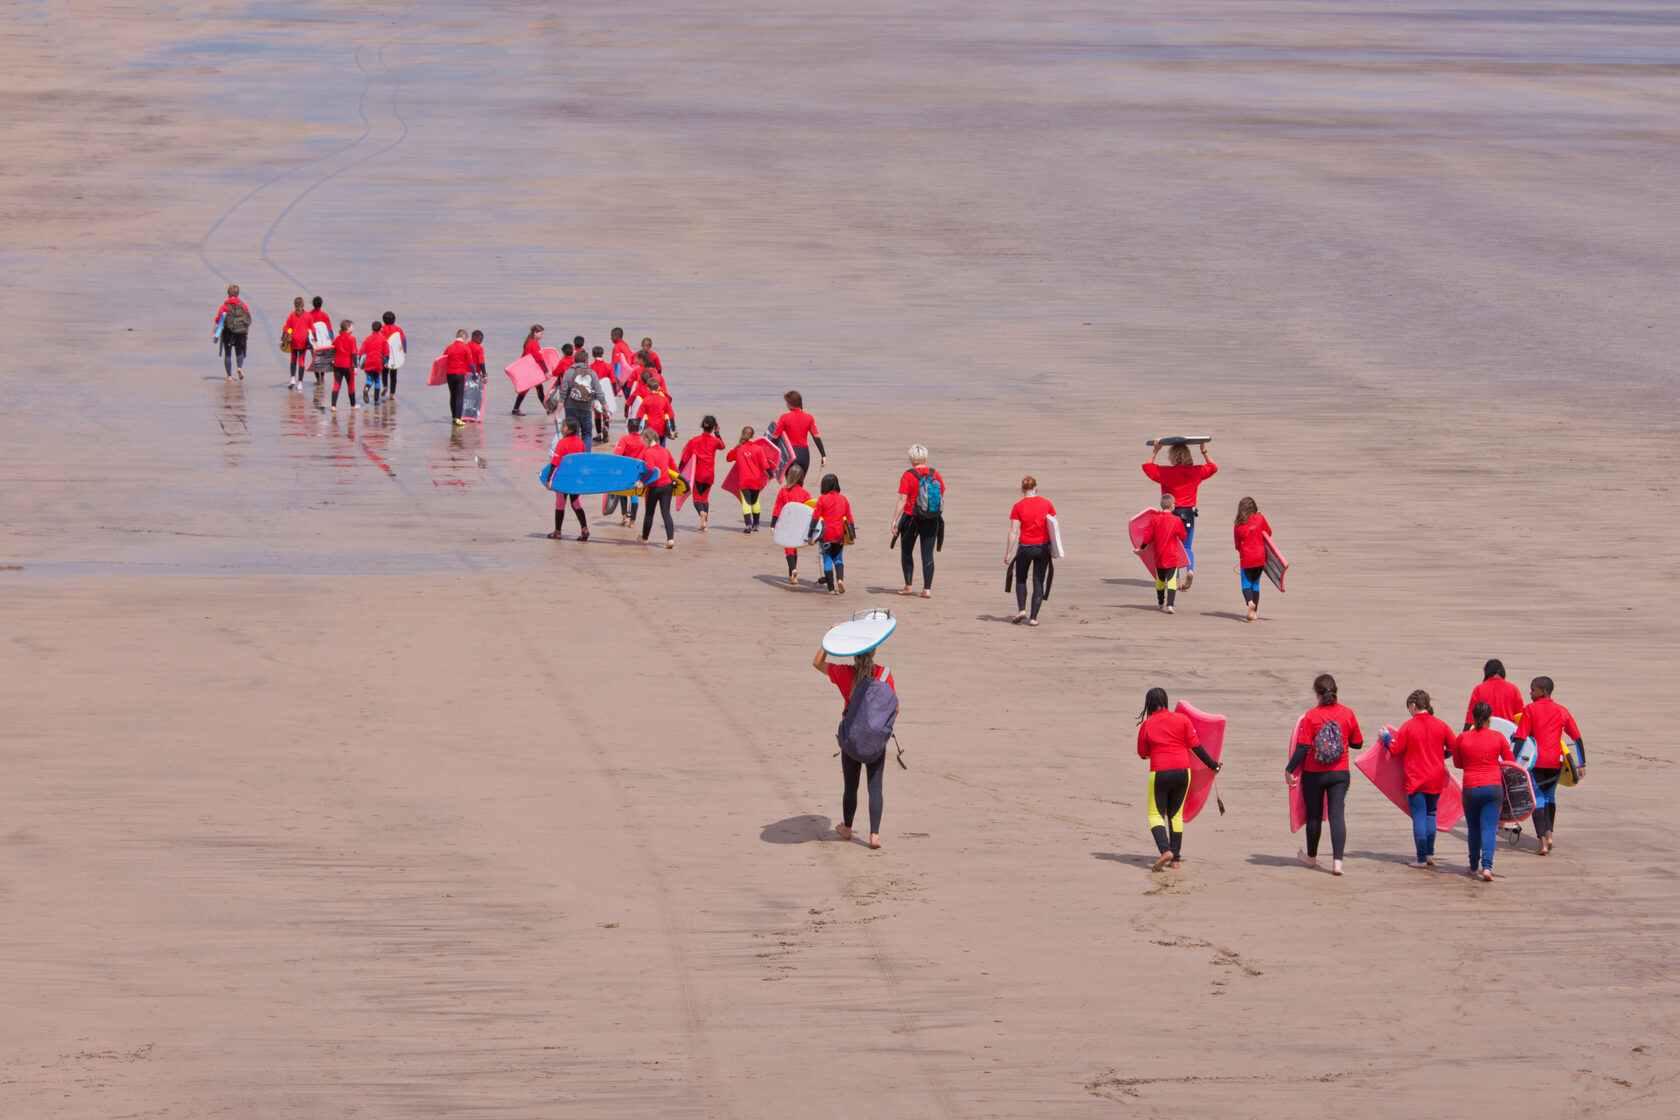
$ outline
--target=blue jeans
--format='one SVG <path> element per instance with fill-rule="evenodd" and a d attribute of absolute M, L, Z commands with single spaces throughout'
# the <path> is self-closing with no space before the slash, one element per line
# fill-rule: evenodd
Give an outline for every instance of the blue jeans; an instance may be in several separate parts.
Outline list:
<path fill-rule="evenodd" d="M 1195 564 L 1195 556 L 1193 546 L 1198 509 L 1194 507 L 1188 508 L 1175 508 L 1173 512 L 1185 526 L 1184 548 L 1187 560 L 1186 569 L 1193 573 Z"/>
<path fill-rule="evenodd" d="M 593 412 L 591 408 L 575 409 L 567 406 L 564 411 L 564 418 L 571 420 L 577 425 L 577 432 L 584 445 L 583 449 L 586 453 L 592 450 L 594 432 L 593 419 Z"/>
<path fill-rule="evenodd" d="M 1434 854 L 1435 840 L 1437 832 L 1437 810 L 1440 794 L 1417 792 L 1406 795 L 1413 826 L 1413 833 L 1418 863 L 1423 863 Z"/>
<path fill-rule="evenodd" d="M 1469 862 L 1470 869 L 1491 869 L 1495 841 L 1504 791 L 1502 785 L 1489 785 L 1463 789 L 1462 797 L 1468 834 Z"/>

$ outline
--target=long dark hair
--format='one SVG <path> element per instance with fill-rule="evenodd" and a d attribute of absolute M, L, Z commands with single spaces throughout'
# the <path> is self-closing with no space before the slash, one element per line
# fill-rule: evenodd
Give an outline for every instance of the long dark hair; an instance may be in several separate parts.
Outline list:
<path fill-rule="evenodd" d="M 1485 701 L 1476 703 L 1472 709 L 1472 718 L 1474 726 L 1477 730 L 1485 729 L 1488 725 L 1492 715 L 1491 704 Z"/>
<path fill-rule="evenodd" d="M 1336 704 L 1338 694 L 1336 680 L 1329 674 L 1321 674 L 1313 681 L 1313 689 L 1318 698 L 1319 706 L 1331 706 Z"/>
<path fill-rule="evenodd" d="M 524 342 L 527 343 L 536 337 L 539 332 L 542 332 L 546 329 L 540 324 L 534 324 L 530 329 Z"/>
<path fill-rule="evenodd" d="M 837 475 L 833 474 L 828 474 L 823 477 L 820 488 L 820 492 L 825 495 L 832 493 L 840 492 L 840 484 Z"/>
<path fill-rule="evenodd" d="M 1504 679 L 1506 675 L 1505 667 L 1500 659 L 1489 659 L 1484 666 L 1484 680 L 1495 678 Z"/>
<path fill-rule="evenodd" d="M 711 434 L 715 434 L 718 427 L 719 426 L 715 416 L 708 414 L 702 419 L 701 424 L 702 431 Z"/>
<path fill-rule="evenodd" d="M 1143 710 L 1139 713 L 1137 722 L 1140 724 L 1151 715 L 1167 710 L 1169 705 L 1169 698 L 1165 689 L 1157 686 L 1149 689 L 1146 693 Z"/>
<path fill-rule="evenodd" d="M 1245 496 L 1239 502 L 1234 524 L 1239 526 L 1244 524 L 1253 516 L 1258 513 L 1257 502 L 1250 496 Z"/>

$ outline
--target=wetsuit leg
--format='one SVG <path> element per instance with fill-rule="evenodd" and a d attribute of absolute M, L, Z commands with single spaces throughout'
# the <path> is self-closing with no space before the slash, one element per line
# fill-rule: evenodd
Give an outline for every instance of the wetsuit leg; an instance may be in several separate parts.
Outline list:
<path fill-rule="evenodd" d="M 923 590 L 930 590 L 935 566 L 934 554 L 937 541 L 937 521 L 930 521 L 928 526 L 920 530 L 919 539 L 921 558 Z"/>
<path fill-rule="evenodd" d="M 1556 812 L 1556 791 L 1562 770 L 1535 767 L 1532 772 L 1537 798 L 1537 807 L 1531 819 L 1537 835 L 1544 836 L 1552 832 L 1555 824 Z"/>
<path fill-rule="evenodd" d="M 1032 596 L 1030 618 L 1036 619 L 1045 596 L 1045 583 L 1051 558 L 1049 554 L 1048 546 L 1040 546 L 1032 559 Z"/>
<path fill-rule="evenodd" d="M 448 388 L 451 420 L 461 420 L 464 390 L 465 375 L 445 375 Z"/>
<path fill-rule="evenodd" d="M 1264 566 L 1258 567 L 1246 567 L 1241 569 L 1241 579 L 1244 601 L 1257 606 L 1259 601 L 1259 581 L 1264 572 Z"/>
<path fill-rule="evenodd" d="M 911 586 L 914 574 L 914 548 L 917 538 L 917 524 L 913 517 L 901 516 L 899 520 L 899 540 L 904 587 Z"/>
<path fill-rule="evenodd" d="M 1150 771 L 1148 782 L 1148 819 L 1153 837 L 1161 854 L 1171 851 L 1176 857 L 1181 850 L 1183 823 L 1183 809 L 1188 790 L 1190 770 Z"/>
<path fill-rule="evenodd" d="M 1028 583 L 1032 560 L 1032 556 L 1025 545 L 1018 549 L 1014 562 L 1014 587 L 1018 611 L 1026 610 L 1028 590 Z"/>
<path fill-rule="evenodd" d="M 846 756 L 843 752 L 840 758 L 843 778 L 842 816 L 844 825 L 851 828 L 856 812 L 859 780 L 863 764 Z"/>
<path fill-rule="evenodd" d="M 1177 568 L 1166 568 L 1156 567 L 1156 585 L 1158 605 L 1174 606 L 1176 593 L 1178 587 Z"/>
<path fill-rule="evenodd" d="M 885 768 L 885 752 L 881 757 L 867 765 L 867 782 L 869 798 L 870 833 L 874 835 L 880 832 L 884 801 L 883 794 L 883 780 Z"/>

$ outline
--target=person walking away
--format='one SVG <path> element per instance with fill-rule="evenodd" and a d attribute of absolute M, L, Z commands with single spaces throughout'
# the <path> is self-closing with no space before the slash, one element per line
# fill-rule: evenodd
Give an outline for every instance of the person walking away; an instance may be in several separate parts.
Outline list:
<path fill-rule="evenodd" d="M 828 474 L 823 477 L 820 488 L 821 493 L 813 510 L 813 517 L 823 521 L 823 533 L 820 548 L 825 582 L 831 595 L 845 593 L 844 578 L 844 546 L 854 539 L 856 529 L 848 499 L 842 495 L 837 474 Z"/>
<path fill-rule="evenodd" d="M 375 318 L 368 334 L 362 343 L 360 351 L 363 374 L 363 401 L 378 404 L 381 396 L 382 377 L 390 352 L 389 340 L 383 331 L 381 322 Z"/>
<path fill-rule="evenodd" d="M 742 429 L 737 445 L 726 454 L 726 461 L 737 463 L 737 476 L 745 533 L 757 532 L 760 520 L 760 496 L 769 479 L 769 465 L 762 448 L 753 445 L 755 431 L 750 425 Z"/>
<path fill-rule="evenodd" d="M 1169 711 L 1169 699 L 1165 688 L 1153 687 L 1146 694 L 1143 708 L 1138 717 L 1137 754 L 1149 762 L 1149 776 L 1147 784 L 1147 817 L 1151 834 L 1157 845 L 1158 857 L 1150 870 L 1157 872 L 1169 867 L 1179 867 L 1184 826 L 1183 812 L 1190 785 L 1192 754 L 1215 774 L 1222 768 L 1202 747 L 1191 721 L 1181 713 Z"/>
<path fill-rule="evenodd" d="M 382 378 L 386 396 L 393 399 L 396 395 L 398 372 L 406 361 L 407 340 L 405 332 L 397 325 L 394 312 L 387 310 L 381 317 L 383 325 L 382 330 L 389 347 Z"/>
<path fill-rule="evenodd" d="M 568 505 L 573 509 L 579 524 L 578 542 L 585 542 L 590 538 L 585 514 L 579 495 L 556 493 L 553 531 L 548 534 L 549 540 L 563 540 L 563 525 L 565 510 Z M 574 421 L 568 417 L 561 423 L 561 437 L 552 454 L 550 462 L 557 470 L 567 455 L 587 452 L 584 441 L 579 435 Z"/>
<path fill-rule="evenodd" d="M 900 548 L 904 585 L 899 594 L 905 596 L 913 595 L 914 549 L 920 543 L 922 585 L 921 598 L 931 598 L 931 584 L 935 567 L 934 554 L 942 545 L 944 532 L 943 515 L 946 490 L 942 476 L 927 464 L 929 453 L 925 445 L 915 444 L 908 449 L 909 468 L 902 474 L 895 503 L 893 523 Z"/>
<path fill-rule="evenodd" d="M 323 309 L 323 298 L 316 295 L 311 302 L 311 309 L 307 314 L 310 343 L 312 354 L 312 365 L 317 385 L 323 385 L 326 371 L 321 366 L 319 355 L 331 348 L 334 341 L 331 319 Z"/>
<path fill-rule="evenodd" d="M 804 478 L 804 470 L 796 464 L 789 468 L 785 476 L 785 480 L 779 489 L 773 508 L 771 525 L 774 530 L 783 508 L 790 503 L 804 504 L 810 501 L 810 495 L 801 484 Z M 797 559 L 799 548 L 784 548 L 788 571 L 788 581 L 790 586 L 798 586 Z"/>
<path fill-rule="evenodd" d="M 1330 674 L 1320 674 L 1313 683 L 1318 705 L 1306 712 L 1300 721 L 1295 746 L 1286 768 L 1285 781 L 1292 790 L 1299 783 L 1302 790 L 1306 812 L 1306 849 L 1297 853 L 1298 860 L 1306 866 L 1318 868 L 1317 856 L 1324 817 L 1328 806 L 1333 858 L 1332 875 L 1342 876 L 1346 842 L 1345 803 L 1350 781 L 1349 755 L 1363 747 L 1362 733 L 1354 713 L 1337 702 L 1337 683 Z"/>
<path fill-rule="evenodd" d="M 312 363 L 310 344 L 310 330 L 311 320 L 305 309 L 305 301 L 302 295 L 294 298 L 293 312 L 286 317 L 282 332 L 282 340 L 289 344 L 289 390 L 300 389 L 303 383 L 303 376 Z"/>
<path fill-rule="evenodd" d="M 591 348 L 590 367 L 595 373 L 600 383 L 609 395 L 615 398 L 619 395 L 619 388 L 613 376 L 611 367 L 604 359 L 604 348 L 598 345 Z M 596 442 L 605 443 L 610 442 L 610 416 L 604 408 L 598 407 L 596 411 L 597 433 Z"/>
<path fill-rule="evenodd" d="M 707 414 L 701 421 L 701 433 L 688 439 L 678 456 L 679 464 L 694 460 L 693 483 L 693 504 L 700 520 L 699 532 L 707 532 L 710 506 L 709 497 L 715 478 L 715 455 L 725 449 L 725 443 L 717 436 L 718 422 L 714 415 Z"/>
<path fill-rule="evenodd" d="M 1174 614 L 1179 572 L 1185 568 L 1188 558 L 1182 543 L 1186 532 L 1184 524 L 1175 514 L 1175 503 L 1171 494 L 1163 493 L 1160 498 L 1160 508 L 1150 524 L 1150 530 L 1144 544 L 1134 549 L 1140 556 L 1150 546 L 1154 547 L 1155 577 L 1158 609 L 1168 614 Z"/>
<path fill-rule="evenodd" d="M 462 418 L 462 408 L 465 382 L 473 367 L 473 360 L 467 330 L 458 330 L 454 341 L 446 349 L 443 356 L 446 362 L 445 373 L 448 388 L 450 413 L 453 427 L 462 427 L 466 423 Z"/>
<path fill-rule="evenodd" d="M 1524 708 L 1524 702 L 1520 689 L 1506 679 L 1506 671 L 1501 659 L 1490 659 L 1484 665 L 1484 676 L 1482 682 L 1473 689 L 1467 706 L 1462 730 L 1468 730 L 1472 727 L 1474 705 L 1479 702 L 1489 702 L 1492 717 L 1517 723 Z"/>
<path fill-rule="evenodd" d="M 1237 570 L 1241 579 L 1241 588 L 1247 609 L 1246 622 L 1252 622 L 1257 618 L 1259 598 L 1259 582 L 1265 570 L 1265 540 L 1271 533 L 1271 528 L 1265 517 L 1258 510 L 1255 500 L 1246 495 L 1239 501 L 1234 528 L 1234 541 L 1238 556 Z"/>
<path fill-rule="evenodd" d="M 649 337 L 643 337 L 640 344 L 639 352 L 646 355 L 646 363 L 658 372 L 663 380 L 663 367 L 660 359 L 653 347 L 653 340 Z"/>
<path fill-rule="evenodd" d="M 614 449 L 614 454 L 640 460 L 647 446 L 640 436 L 640 421 L 635 418 L 626 421 L 627 433 L 618 442 Z M 610 495 L 602 516 L 609 515 L 616 510 L 622 513 L 620 527 L 633 525 L 638 515 L 639 500 L 633 495 Z"/>
<path fill-rule="evenodd" d="M 230 284 L 227 289 L 227 297 L 220 306 L 212 322 L 220 322 L 220 332 L 217 339 L 218 347 L 223 359 L 227 381 L 233 381 L 237 372 L 238 380 L 243 380 L 243 364 L 247 351 L 248 335 L 252 322 L 250 309 L 239 297 L 240 290 L 238 284 Z"/>
<path fill-rule="evenodd" d="M 1218 471 L 1218 466 L 1208 458 L 1205 442 L 1197 445 L 1203 460 L 1201 465 L 1194 464 L 1188 444 L 1172 444 L 1169 451 L 1169 464 L 1163 467 L 1155 463 L 1162 447 L 1158 439 L 1153 446 L 1150 460 L 1142 465 L 1143 474 L 1159 484 L 1163 495 L 1171 495 L 1174 499 L 1173 512 L 1184 524 L 1185 571 L 1179 583 L 1179 589 L 1188 590 L 1193 579 L 1194 567 L 1194 553 L 1193 549 L 1199 485 Z"/>
<path fill-rule="evenodd" d="M 653 370 L 643 370 L 642 376 L 643 390 L 641 397 L 644 440 L 651 444 L 656 442 L 663 446 L 675 429 L 676 419 L 670 398 L 658 388 Z"/>
<path fill-rule="evenodd" d="M 1390 753 L 1402 758 L 1406 777 L 1407 806 L 1412 822 L 1416 860 L 1407 866 L 1419 869 L 1434 866 L 1438 803 L 1446 782 L 1445 759 L 1458 740 L 1446 722 L 1436 717 L 1429 694 L 1420 688 L 1408 695 L 1406 702 L 1409 718 L 1385 744 Z"/>
<path fill-rule="evenodd" d="M 806 474 L 810 474 L 810 444 L 815 443 L 819 456 L 819 467 L 826 465 L 826 453 L 814 418 L 803 410 L 801 393 L 789 390 L 783 397 L 789 411 L 784 412 L 772 425 L 769 433 L 772 437 L 786 440 L 796 464 L 802 468 Z"/>
<path fill-rule="evenodd" d="M 584 441 L 586 451 L 591 449 L 594 428 L 593 415 L 595 400 L 603 391 L 594 372 L 589 366 L 586 352 L 578 351 L 574 346 L 571 365 L 564 370 L 558 390 L 565 417 L 576 422 L 577 429 Z"/>
<path fill-rule="evenodd" d="M 1584 779 L 1586 766 L 1584 742 L 1572 713 L 1552 699 L 1554 683 L 1550 677 L 1540 676 L 1531 680 L 1530 701 L 1518 718 L 1517 739 L 1533 738 L 1536 749 L 1533 773 L 1538 803 L 1531 820 L 1539 842 L 1539 855 L 1548 855 L 1554 846 L 1553 834 L 1556 817 L 1556 791 L 1565 761 L 1563 737 L 1566 732 L 1573 744 L 1574 769 L 1577 781 Z"/>
<path fill-rule="evenodd" d="M 1014 623 L 1026 621 L 1029 626 L 1037 627 L 1040 607 L 1049 594 L 1053 569 L 1048 520 L 1057 513 L 1052 503 L 1037 494 L 1037 480 L 1030 475 L 1021 479 L 1022 498 L 1010 509 L 1010 528 L 1005 557 L 1006 569 L 1013 565 L 1008 581 L 1013 585 L 1018 609 L 1010 621 Z M 1030 574 L 1032 595 L 1030 616 L 1027 607 L 1027 583 Z"/>
<path fill-rule="evenodd" d="M 359 351 L 351 320 L 343 319 L 340 323 L 332 345 L 333 379 L 331 397 L 331 411 L 336 412 L 341 385 L 347 389 L 350 409 L 355 410 L 359 408 L 355 398 L 354 371 Z"/>
<path fill-rule="evenodd" d="M 649 472 L 644 476 L 646 501 L 641 538 L 643 544 L 648 543 L 656 507 L 662 517 L 666 536 L 665 549 L 674 549 L 674 523 L 672 513 L 672 503 L 675 483 L 672 474 L 678 467 L 669 452 L 662 444 L 650 444 L 643 453 L 642 459 Z"/>
<path fill-rule="evenodd" d="M 868 847 L 878 850 L 883 847 L 880 836 L 884 803 L 883 788 L 886 753 L 867 763 L 850 758 L 843 750 L 840 755 L 843 781 L 842 823 L 836 827 L 837 834 L 845 841 L 852 840 L 860 780 L 866 772 L 870 828 Z M 843 711 L 849 707 L 856 682 L 870 677 L 883 681 L 896 694 L 896 684 L 890 671 L 875 662 L 874 651 L 855 656 L 851 665 L 828 664 L 826 652 L 819 647 L 812 663 L 814 669 L 828 677 L 838 687 L 843 699 Z"/>
<path fill-rule="evenodd" d="M 534 324 L 530 329 L 522 347 L 522 357 L 532 357 L 541 369 L 546 379 L 553 375 L 541 353 L 541 342 L 545 329 L 541 324 Z M 517 395 L 510 414 L 516 417 L 523 416 L 521 406 L 529 390 L 520 390 Z M 541 381 L 535 387 L 540 404 L 546 405 L 546 395 Z"/>
<path fill-rule="evenodd" d="M 1466 823 L 1470 877 L 1485 882 L 1493 882 L 1492 863 L 1504 791 L 1501 762 L 1516 763 L 1509 741 L 1502 734 L 1487 727 L 1492 715 L 1491 704 L 1481 700 L 1472 706 L 1472 727 L 1458 736 L 1452 754 L 1454 764 L 1463 771 L 1462 799 Z"/>

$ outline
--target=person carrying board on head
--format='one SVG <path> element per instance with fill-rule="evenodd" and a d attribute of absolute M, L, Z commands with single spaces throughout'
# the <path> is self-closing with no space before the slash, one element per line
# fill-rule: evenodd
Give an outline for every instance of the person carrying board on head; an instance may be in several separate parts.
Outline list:
<path fill-rule="evenodd" d="M 1252 622 L 1257 618 L 1259 597 L 1259 582 L 1265 570 L 1265 538 L 1271 534 L 1271 528 L 1252 497 L 1246 496 L 1239 501 L 1234 527 L 1234 542 L 1239 558 L 1235 569 L 1240 575 L 1242 592 L 1247 609 L 1246 622 Z"/>
<path fill-rule="evenodd" d="M 1459 735 L 1452 750 L 1453 763 L 1463 771 L 1462 796 L 1467 835 L 1470 877 L 1485 882 L 1494 881 L 1491 869 L 1500 814 L 1505 792 L 1501 763 L 1516 764 L 1511 745 L 1504 735 L 1488 727 L 1492 714 L 1491 705 L 1481 700 L 1472 706 L 1472 728 Z"/>
<path fill-rule="evenodd" d="M 1408 695 L 1406 702 L 1409 718 L 1387 743 L 1387 750 L 1403 759 L 1406 778 L 1407 807 L 1411 817 L 1416 859 L 1409 867 L 1424 868 L 1433 866 L 1439 801 L 1446 784 L 1445 759 L 1457 743 L 1457 737 L 1445 722 L 1436 717 L 1429 694 L 1420 688 Z"/>
<path fill-rule="evenodd" d="M 1168 867 L 1178 868 L 1181 856 L 1184 806 L 1189 793 L 1191 776 L 1190 763 L 1192 753 L 1207 768 L 1217 774 L 1222 766 L 1204 750 L 1189 718 L 1182 713 L 1169 711 L 1169 698 L 1165 689 L 1153 686 L 1146 694 L 1143 708 L 1138 717 L 1137 754 L 1149 762 L 1149 776 L 1147 784 L 1147 812 L 1151 835 L 1157 844 L 1159 856 L 1150 870 L 1158 872 Z"/>
<path fill-rule="evenodd" d="M 1301 787 L 1306 813 L 1306 849 L 1297 853 L 1297 859 L 1307 867 L 1319 867 L 1317 857 L 1323 821 L 1328 810 L 1332 845 L 1332 875 L 1342 876 L 1346 842 L 1345 803 L 1350 784 L 1349 755 L 1363 747 L 1362 733 L 1354 713 L 1337 702 L 1337 683 L 1332 675 L 1322 673 L 1312 683 L 1318 703 L 1300 718 L 1295 745 L 1284 774 L 1289 788 Z"/>
<path fill-rule="evenodd" d="M 866 771 L 870 827 L 868 846 L 872 849 L 882 849 L 880 834 L 884 800 L 882 791 L 886 757 L 884 748 L 878 757 L 867 761 L 854 758 L 842 748 L 841 759 L 843 781 L 842 822 L 835 830 L 842 840 L 851 841 L 853 834 L 853 823 L 856 812 L 860 778 Z M 896 696 L 896 684 L 891 673 L 883 666 L 876 664 L 874 650 L 855 655 L 851 665 L 829 665 L 827 652 L 820 646 L 812 662 L 813 668 L 835 684 L 843 697 L 843 709 L 850 708 L 857 682 L 866 679 L 881 680 Z"/>
<path fill-rule="evenodd" d="M 772 513 L 772 529 L 775 527 L 784 507 L 790 503 L 805 503 L 811 500 L 807 490 L 801 485 L 805 476 L 802 468 L 795 464 L 789 468 L 776 497 Z M 790 586 L 798 586 L 797 558 L 799 549 L 791 547 L 784 549 L 788 570 L 788 581 Z"/>
<path fill-rule="evenodd" d="M 1586 766 L 1583 737 L 1571 713 L 1552 699 L 1554 683 L 1550 677 L 1542 676 L 1532 679 L 1530 693 L 1531 701 L 1522 711 L 1517 721 L 1517 739 L 1533 738 L 1536 751 L 1533 773 L 1537 804 L 1531 820 L 1539 842 L 1539 855 L 1548 855 L 1554 846 L 1553 833 L 1556 816 L 1556 791 L 1564 766 L 1570 765 L 1576 782 L 1584 779 Z M 1567 758 L 1563 738 L 1566 732 L 1574 746 Z"/>
<path fill-rule="evenodd" d="M 1150 531 L 1143 544 L 1133 550 L 1141 556 L 1146 549 L 1153 548 L 1155 560 L 1155 585 L 1159 610 L 1167 614 L 1174 614 L 1176 594 L 1179 586 L 1178 579 L 1187 562 L 1183 541 L 1186 533 L 1184 522 L 1175 515 L 1175 498 L 1169 493 L 1163 493 L 1159 500 L 1160 508 L 1150 523 Z"/>
<path fill-rule="evenodd" d="M 1172 510 L 1185 526 L 1183 550 L 1185 554 L 1184 571 L 1177 587 L 1189 591 L 1194 574 L 1194 553 L 1193 549 L 1199 485 L 1218 471 L 1219 467 L 1208 458 L 1205 441 L 1197 444 L 1204 463 L 1195 465 L 1188 444 L 1178 442 L 1169 444 L 1169 462 L 1165 467 L 1156 464 L 1163 442 L 1157 439 L 1152 446 L 1151 459 L 1142 465 L 1143 474 L 1160 485 L 1162 494 L 1174 498 Z"/>
<path fill-rule="evenodd" d="M 934 553 L 942 544 L 944 532 L 943 512 L 946 485 L 938 471 L 927 465 L 929 453 L 925 445 L 915 444 L 908 449 L 909 468 L 901 475 L 894 513 L 894 535 L 899 543 L 904 584 L 899 595 L 913 596 L 914 550 L 919 541 L 922 579 L 921 598 L 931 598 L 931 584 L 935 568 Z"/>
<path fill-rule="evenodd" d="M 1020 486 L 1022 497 L 1010 510 L 1010 528 L 1006 546 L 1006 583 L 1013 586 L 1018 609 L 1009 621 L 1037 627 L 1040 608 L 1050 591 L 1053 569 L 1049 519 L 1056 515 L 1055 506 L 1048 500 L 1038 495 L 1036 478 L 1029 475 L 1022 479 Z M 1027 586 L 1030 572 L 1032 594 L 1030 616 L 1027 604 Z"/>

